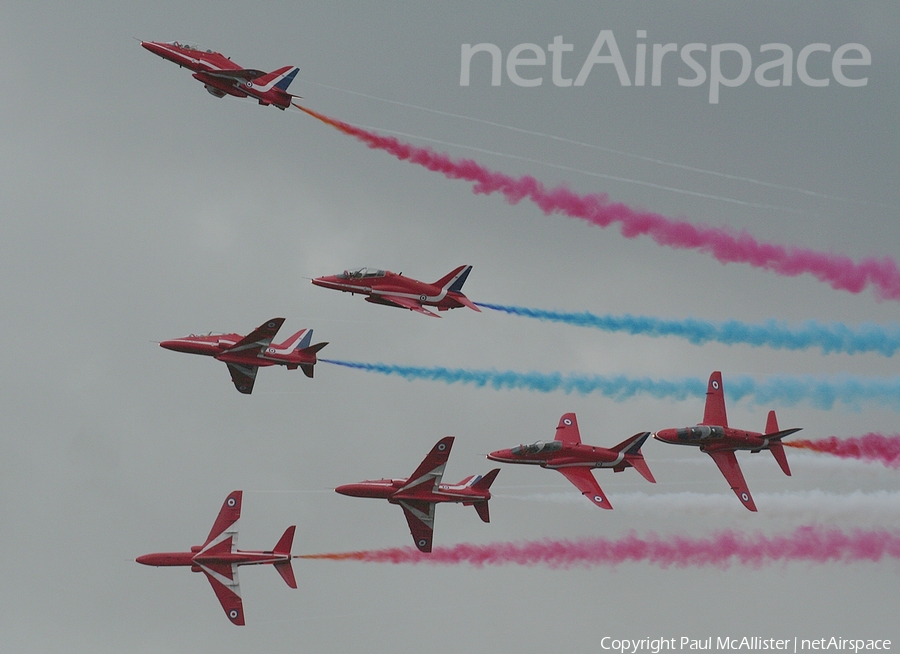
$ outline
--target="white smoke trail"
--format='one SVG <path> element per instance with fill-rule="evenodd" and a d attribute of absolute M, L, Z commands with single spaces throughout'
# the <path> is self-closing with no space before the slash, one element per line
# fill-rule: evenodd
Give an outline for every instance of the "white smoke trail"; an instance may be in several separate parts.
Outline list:
<path fill-rule="evenodd" d="M 658 165 L 750 184 L 773 189 L 792 192 L 824 200 L 882 208 L 894 210 L 894 206 L 884 203 L 833 195 L 802 188 L 775 183 L 744 176 L 730 174 L 668 161 L 648 156 L 631 153 L 616 149 L 496 122 L 483 119 L 426 107 L 308 80 L 297 80 L 303 83 L 311 84 L 336 91 L 408 108 L 503 129 L 522 134 L 544 138 L 567 144 L 596 150 Z M 687 192 L 677 189 L 666 189 L 678 192 Z M 592 173 L 570 169 L 575 172 Z M 640 182 L 624 179 L 620 181 Z M 751 206 L 757 206 L 752 203 L 747 203 Z M 454 144 L 441 143 L 448 146 Z M 490 153 L 505 156 L 499 153 Z"/>
<path fill-rule="evenodd" d="M 811 521 L 860 524 L 895 524 L 900 521 L 900 491 L 883 490 L 871 492 L 855 491 L 845 494 L 831 493 L 817 489 L 782 493 L 753 493 L 761 515 L 776 518 L 787 518 L 797 522 Z M 745 511 L 723 480 L 723 490 L 719 493 L 680 492 L 654 494 L 639 492 L 610 494 L 610 500 L 615 508 L 631 515 L 700 515 L 710 517 L 746 517 L 753 520 L 753 514 Z M 514 494 L 494 493 L 494 499 L 509 499 L 527 502 L 580 505 L 587 511 L 597 511 L 574 487 L 571 492 Z"/>

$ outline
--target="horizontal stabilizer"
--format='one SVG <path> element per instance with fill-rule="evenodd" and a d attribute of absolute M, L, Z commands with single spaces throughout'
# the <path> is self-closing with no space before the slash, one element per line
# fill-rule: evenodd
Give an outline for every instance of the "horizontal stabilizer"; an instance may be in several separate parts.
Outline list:
<path fill-rule="evenodd" d="M 651 472 L 643 456 L 639 454 L 637 455 L 632 455 L 626 456 L 626 461 L 648 481 L 652 483 L 657 483 Z"/>
<path fill-rule="evenodd" d="M 321 342 L 314 345 L 302 348 L 302 353 L 314 354 L 318 353 L 322 349 L 330 343 L 327 342 Z"/>
<path fill-rule="evenodd" d="M 460 294 L 455 294 L 451 296 L 451 297 L 465 306 L 478 312 L 481 312 L 481 309 L 464 295 Z"/>
<path fill-rule="evenodd" d="M 773 442 L 769 444 L 769 448 L 785 475 L 791 476 L 791 474 L 783 444 L 779 441 L 777 442 Z"/>
<path fill-rule="evenodd" d="M 792 429 L 783 430 L 773 433 L 766 434 L 766 437 L 772 440 L 779 441 L 785 437 L 793 434 L 803 429 L 801 428 L 790 428 Z"/>
<path fill-rule="evenodd" d="M 289 587 L 293 589 L 297 589 L 297 584 L 291 562 L 290 560 L 283 562 L 275 563 L 274 566 L 276 570 L 281 576 Z"/>
<path fill-rule="evenodd" d="M 300 363 L 300 367 L 304 374 L 309 378 L 314 378 L 314 364 L 306 363 Z"/>
<path fill-rule="evenodd" d="M 488 501 L 487 500 L 483 501 L 474 503 L 474 507 L 476 510 L 481 520 L 486 523 L 490 523 L 489 508 Z"/>

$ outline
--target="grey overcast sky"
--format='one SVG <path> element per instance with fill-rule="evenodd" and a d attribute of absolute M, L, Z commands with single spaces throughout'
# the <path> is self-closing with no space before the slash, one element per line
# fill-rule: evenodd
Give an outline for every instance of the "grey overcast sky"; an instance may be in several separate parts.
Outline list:
<path fill-rule="evenodd" d="M 833 290 L 808 276 L 789 278 L 636 239 L 493 197 L 367 148 L 304 114 L 209 95 L 188 73 L 142 49 L 136 39 L 192 41 L 252 68 L 301 67 L 291 88 L 309 107 L 350 122 L 414 135 L 408 139 L 513 175 L 527 174 L 692 222 L 744 230 L 765 241 L 862 257 L 900 254 L 897 108 L 900 104 L 900 6 L 889 0 L 859 2 L 795 0 L 572 2 L 115 2 L 6 3 L 0 11 L 0 121 L 0 296 L 4 343 L 0 444 L 0 649 L 10 652 L 583 652 L 607 637 L 891 638 L 898 643 L 898 563 L 780 564 L 752 568 L 665 568 L 637 562 L 612 568 L 440 567 L 296 561 L 299 590 L 291 590 L 266 566 L 240 571 L 248 626 L 231 627 L 202 575 L 137 565 L 135 556 L 201 544 L 227 492 L 245 490 L 240 546 L 270 548 L 288 524 L 298 525 L 295 554 L 411 545 L 402 512 L 392 505 L 334 494 L 339 483 L 409 475 L 439 437 L 457 436 L 445 478 L 450 482 L 491 469 L 486 451 L 551 437 L 561 413 L 576 411 L 585 442 L 611 446 L 636 432 L 693 424 L 702 418 L 702 400 L 614 399 L 407 381 L 319 363 L 314 380 L 281 368 L 261 370 L 252 397 L 238 395 L 221 363 L 162 350 L 154 343 L 193 332 L 248 331 L 274 315 L 286 317 L 285 333 L 311 326 L 329 358 L 367 362 L 705 379 L 713 369 L 736 375 L 896 376 L 896 360 L 872 354 L 843 355 L 633 337 L 460 309 L 435 320 L 314 287 L 307 278 L 370 265 L 433 281 L 463 262 L 475 266 L 464 290 L 472 300 L 615 315 L 898 324 L 899 304 Z M 760 511 L 745 512 L 707 456 L 649 441 L 643 451 L 659 483 L 652 487 L 633 471 L 596 474 L 616 509 L 600 512 L 552 470 L 505 466 L 494 486 L 490 525 L 462 505 L 437 507 L 437 545 L 629 534 L 704 535 L 723 529 L 779 534 L 805 524 L 893 528 L 900 516 L 898 471 L 790 450 L 793 477 L 784 477 L 770 455 L 738 455 Z M 600 30 L 612 30 L 631 77 L 637 44 L 742 44 L 759 66 L 763 44 L 786 43 L 796 56 L 809 43 L 831 46 L 809 55 L 809 74 L 830 84 L 763 87 L 751 78 L 709 103 L 709 85 L 679 86 L 692 72 L 676 53 L 665 56 L 659 86 L 622 86 L 612 65 L 597 65 L 582 86 L 553 84 L 550 43 L 563 36 L 562 78 L 575 79 Z M 727 404 L 732 425 L 761 431 L 769 407 L 808 438 L 897 432 L 897 412 L 874 403 L 820 410 L 807 403 L 763 406 L 744 400 Z M 519 44 L 535 43 L 548 55 L 545 66 L 513 69 L 541 86 L 517 86 L 503 66 L 500 86 L 492 86 L 486 54 L 475 55 L 469 87 L 460 85 L 461 47 L 465 44 L 494 43 L 505 56 Z M 842 69 L 866 86 L 841 86 L 831 70 L 830 55 L 847 42 L 866 45 L 872 65 Z M 447 115 L 454 114 L 608 149 L 590 147 Z M 779 189 L 735 178 L 747 178 L 818 194 Z M 736 56 L 722 74 L 736 75 Z"/>

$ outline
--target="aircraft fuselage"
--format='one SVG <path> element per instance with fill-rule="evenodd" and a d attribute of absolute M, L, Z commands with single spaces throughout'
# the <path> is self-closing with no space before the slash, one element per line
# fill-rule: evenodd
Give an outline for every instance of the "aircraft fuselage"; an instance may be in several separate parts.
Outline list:
<path fill-rule="evenodd" d="M 606 448 L 580 444 L 567 444 L 563 443 L 561 447 L 551 452 L 544 451 L 529 453 L 527 449 L 535 446 L 523 445 L 513 448 L 495 451 L 488 454 L 487 458 L 498 462 L 539 465 L 544 468 L 553 469 L 568 467 L 614 468 L 620 465 L 625 459 L 625 452 L 617 452 Z M 547 444 L 552 448 L 559 441 L 553 441 Z"/>
<path fill-rule="evenodd" d="M 161 342 L 160 346 L 169 350 L 206 356 L 210 356 L 222 362 L 249 366 L 266 367 L 274 365 L 284 365 L 290 367 L 295 367 L 301 364 L 314 364 L 318 361 L 315 353 L 304 353 L 299 350 L 293 350 L 289 352 L 277 352 L 274 347 L 268 347 L 257 355 L 254 351 L 242 352 L 229 352 L 228 350 L 241 340 L 242 336 L 238 334 L 223 334 L 219 335 L 191 336 Z"/>
<path fill-rule="evenodd" d="M 703 425 L 699 425 L 692 427 L 661 430 L 653 434 L 654 438 L 662 442 L 679 445 L 697 446 L 704 451 L 727 451 L 744 450 L 757 451 L 768 447 L 771 439 L 761 433 L 717 426 Z"/>
<path fill-rule="evenodd" d="M 290 561 L 292 556 L 263 551 L 249 551 L 237 550 L 233 552 L 208 554 L 197 551 L 185 552 L 166 552 L 147 554 L 137 558 L 136 562 L 146 565 L 159 567 L 180 566 L 190 566 L 198 569 L 194 571 L 200 571 L 199 566 L 214 564 L 237 565 L 271 564 Z"/>
<path fill-rule="evenodd" d="M 481 491 L 474 490 L 463 483 L 456 485 L 440 484 L 436 491 L 424 488 L 416 487 L 406 490 L 402 490 L 407 483 L 408 479 L 381 479 L 343 485 L 335 488 L 336 492 L 347 496 L 386 499 L 391 503 L 396 504 L 403 500 L 414 500 L 432 503 L 453 502 L 460 502 L 465 503 L 489 500 L 491 496 L 489 490 Z"/>

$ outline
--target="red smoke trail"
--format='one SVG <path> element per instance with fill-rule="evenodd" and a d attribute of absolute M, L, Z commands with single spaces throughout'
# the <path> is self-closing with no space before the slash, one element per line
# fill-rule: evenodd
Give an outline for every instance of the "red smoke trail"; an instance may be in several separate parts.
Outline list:
<path fill-rule="evenodd" d="M 818 441 L 802 440 L 785 441 L 783 445 L 831 454 L 844 458 L 851 458 L 869 461 L 879 461 L 886 466 L 894 468 L 900 468 L 900 435 L 885 436 L 880 434 L 871 433 L 860 437 L 838 438 L 833 436 Z"/>
<path fill-rule="evenodd" d="M 296 558 L 360 561 L 374 563 L 427 563 L 443 565 L 468 564 L 475 566 L 515 564 L 529 566 L 542 564 L 554 569 L 640 562 L 654 563 L 662 567 L 714 566 L 723 569 L 737 563 L 756 568 L 768 563 L 801 561 L 821 563 L 832 562 L 880 561 L 885 558 L 900 558 L 900 531 L 877 530 L 857 530 L 849 533 L 836 529 L 805 525 L 786 535 L 772 536 L 726 531 L 704 538 L 650 535 L 647 539 L 632 534 L 617 540 L 594 538 L 574 540 L 549 540 L 479 545 L 466 544 L 435 548 L 431 554 L 423 554 L 412 547 L 327 554 L 303 555 Z"/>
<path fill-rule="evenodd" d="M 865 259 L 856 264 L 850 257 L 806 249 L 759 242 L 746 232 L 735 233 L 726 229 L 694 225 L 683 221 L 676 221 L 656 213 L 636 211 L 624 204 L 611 202 L 606 194 L 577 195 L 563 185 L 549 190 L 531 176 L 516 178 L 489 170 L 472 160 L 455 160 L 445 154 L 407 144 L 395 138 L 382 136 L 331 118 L 296 104 L 298 109 L 363 142 L 371 148 L 383 150 L 398 158 L 440 173 L 451 179 L 459 179 L 474 182 L 473 192 L 483 194 L 502 193 L 509 203 L 514 204 L 528 198 L 546 214 L 558 213 L 585 220 L 602 228 L 619 222 L 622 235 L 629 239 L 647 234 L 659 244 L 678 249 L 693 249 L 708 253 L 723 263 L 741 262 L 788 276 L 797 276 L 807 272 L 836 289 L 858 293 L 872 284 L 879 299 L 900 300 L 900 269 L 891 257 Z"/>

